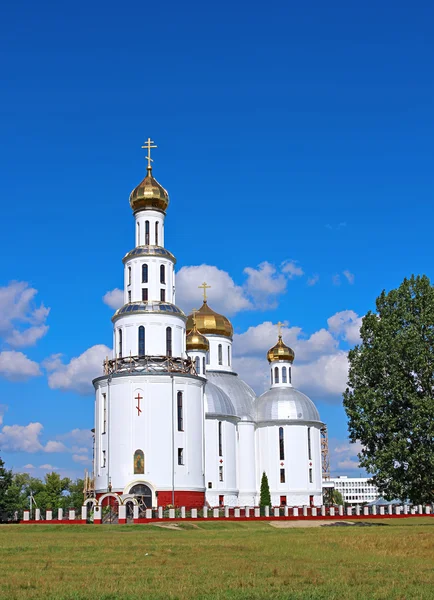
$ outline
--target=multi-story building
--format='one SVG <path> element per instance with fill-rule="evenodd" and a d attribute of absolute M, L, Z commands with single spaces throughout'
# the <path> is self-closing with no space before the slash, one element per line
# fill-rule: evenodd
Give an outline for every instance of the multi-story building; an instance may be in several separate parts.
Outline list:
<path fill-rule="evenodd" d="M 379 496 L 377 487 L 373 484 L 369 478 L 363 477 L 357 477 L 339 476 L 328 480 L 333 484 L 334 488 L 342 494 L 345 503 L 356 504 L 368 503 L 376 500 Z"/>

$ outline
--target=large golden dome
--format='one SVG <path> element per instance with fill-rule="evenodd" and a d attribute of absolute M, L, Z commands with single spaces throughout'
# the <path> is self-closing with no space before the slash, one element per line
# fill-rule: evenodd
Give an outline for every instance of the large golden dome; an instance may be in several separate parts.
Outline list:
<path fill-rule="evenodd" d="M 219 335 L 232 338 L 233 334 L 233 328 L 231 323 L 226 317 L 215 312 L 209 307 L 205 299 L 202 306 L 198 311 L 195 312 L 195 317 L 197 329 L 204 335 L 209 334 Z M 186 329 L 189 333 L 194 327 L 193 315 L 191 314 L 187 318 Z"/>
<path fill-rule="evenodd" d="M 130 193 L 130 204 L 134 212 L 145 209 L 155 209 L 165 212 L 169 203 L 169 197 L 168 193 L 158 182 L 152 175 L 152 168 L 148 166 L 148 173 L 141 183 Z"/>
<path fill-rule="evenodd" d="M 209 342 L 206 337 L 199 332 L 195 323 L 192 330 L 188 334 L 186 338 L 186 347 L 187 351 L 201 350 L 207 352 L 209 349 Z"/>
<path fill-rule="evenodd" d="M 269 363 L 281 361 L 292 362 L 294 361 L 295 355 L 294 351 L 290 347 L 286 346 L 282 340 L 282 336 L 279 335 L 277 344 L 268 350 L 267 355 L 267 359 Z"/>

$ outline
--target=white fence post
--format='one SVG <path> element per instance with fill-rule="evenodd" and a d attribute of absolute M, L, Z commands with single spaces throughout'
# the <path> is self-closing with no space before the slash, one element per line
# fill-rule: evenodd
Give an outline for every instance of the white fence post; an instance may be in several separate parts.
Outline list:
<path fill-rule="evenodd" d="M 311 516 L 317 516 L 317 509 L 316 507 L 312 507 L 311 510 Z"/>
<path fill-rule="evenodd" d="M 184 519 L 186 518 L 186 507 L 182 506 L 184 507 L 181 507 L 181 518 Z"/>
<path fill-rule="evenodd" d="M 288 517 L 289 515 L 289 507 L 285 505 L 284 510 L 284 517 Z"/>
<path fill-rule="evenodd" d="M 234 511 L 234 517 L 239 518 L 240 516 L 240 508 L 235 508 Z"/>
<path fill-rule="evenodd" d="M 255 507 L 254 510 L 254 516 L 257 517 L 255 518 L 260 517 L 260 509 L 259 507 Z"/>
<path fill-rule="evenodd" d="M 364 506 L 363 509 L 363 513 L 365 516 L 369 516 L 369 508 L 368 506 Z"/>
<path fill-rule="evenodd" d="M 330 516 L 335 516 L 335 508 L 336 507 L 332 506 L 330 508 L 329 514 L 330 512 Z"/>
<path fill-rule="evenodd" d="M 214 508 L 213 511 L 213 518 L 219 518 L 219 510 L 218 508 Z"/>
<path fill-rule="evenodd" d="M 47 521 L 51 521 L 52 519 L 52 510 L 46 510 L 46 519 Z"/>
<path fill-rule="evenodd" d="M 60 508 L 58 510 L 58 519 L 59 521 L 63 520 L 63 510 L 64 509 Z"/>
<path fill-rule="evenodd" d="M 175 517 L 175 509 L 171 508 L 170 510 L 169 508 L 169 519 L 174 519 Z"/>
<path fill-rule="evenodd" d="M 206 507 L 203 507 L 203 518 L 208 518 L 208 507 L 204 506 Z"/>
<path fill-rule="evenodd" d="M 197 518 L 197 508 L 192 508 L 191 511 L 191 518 Z"/>
<path fill-rule="evenodd" d="M 326 508 L 323 504 L 321 507 L 321 516 L 326 516 Z"/>
<path fill-rule="evenodd" d="M 280 511 L 278 507 L 274 507 L 274 517 L 279 517 L 280 515 Z"/>
<path fill-rule="evenodd" d="M 81 509 L 81 519 L 85 521 L 87 520 L 87 505 L 83 505 Z"/>
<path fill-rule="evenodd" d="M 134 521 L 138 519 L 139 519 L 139 506 L 134 504 L 133 507 L 133 519 Z"/>
<path fill-rule="evenodd" d="M 75 509 L 69 509 L 69 520 L 71 521 L 75 520 Z"/>
<path fill-rule="evenodd" d="M 41 509 L 37 508 L 35 510 L 35 520 L 38 521 L 40 520 L 40 510 Z"/>
<path fill-rule="evenodd" d="M 23 521 L 29 521 L 30 519 L 30 514 L 29 510 L 24 510 L 23 515 Z"/>
<path fill-rule="evenodd" d="M 344 512 L 344 508 L 343 505 L 339 505 L 338 508 L 338 510 L 339 516 L 343 516 Z"/>
<path fill-rule="evenodd" d="M 224 510 L 224 514 L 225 518 L 229 518 L 229 506 L 225 506 Z"/>
<path fill-rule="evenodd" d="M 299 508 L 297 507 L 293 507 L 293 515 L 294 517 L 298 517 L 299 515 Z"/>

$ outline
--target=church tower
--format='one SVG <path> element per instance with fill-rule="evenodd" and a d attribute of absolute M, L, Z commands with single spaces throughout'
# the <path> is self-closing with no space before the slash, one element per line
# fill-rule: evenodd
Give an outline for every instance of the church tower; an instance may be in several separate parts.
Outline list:
<path fill-rule="evenodd" d="M 95 485 L 97 495 L 109 492 L 123 496 L 139 496 L 147 508 L 171 504 L 202 507 L 205 499 L 204 466 L 204 391 L 205 379 L 196 371 L 194 361 L 186 354 L 186 317 L 175 301 L 175 256 L 164 247 L 164 224 L 170 196 L 152 175 L 151 149 L 157 148 L 149 138 L 143 147 L 148 151 L 146 177 L 130 194 L 130 204 L 135 218 L 135 246 L 124 256 L 124 305 L 113 315 L 113 357 L 105 362 L 105 375 L 93 381 L 96 392 L 95 407 L 95 457 L 94 461 Z"/>

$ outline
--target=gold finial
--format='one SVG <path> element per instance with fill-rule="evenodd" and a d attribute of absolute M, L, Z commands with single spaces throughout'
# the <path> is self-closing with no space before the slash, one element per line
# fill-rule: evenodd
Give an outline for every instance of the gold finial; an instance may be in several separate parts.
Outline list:
<path fill-rule="evenodd" d="M 152 171 L 152 167 L 151 162 L 153 162 L 152 158 L 151 157 L 151 149 L 153 148 L 157 148 L 157 147 L 153 141 L 148 136 L 148 140 L 143 144 L 142 149 L 147 149 L 148 151 L 146 158 L 148 162 L 147 169 L 149 172 Z"/>
<path fill-rule="evenodd" d="M 198 309 L 194 308 L 193 308 L 191 312 L 192 312 L 192 315 L 193 325 L 196 330 L 196 314 L 198 311 Z"/>
<path fill-rule="evenodd" d="M 283 323 L 279 321 L 277 324 L 278 330 L 278 334 L 279 340 L 282 336 L 282 332 L 281 329 L 284 324 Z"/>
<path fill-rule="evenodd" d="M 200 289 L 203 289 L 203 296 L 204 302 L 207 302 L 207 295 L 206 290 L 212 287 L 205 282 L 203 282 L 203 284 L 197 287 Z"/>

